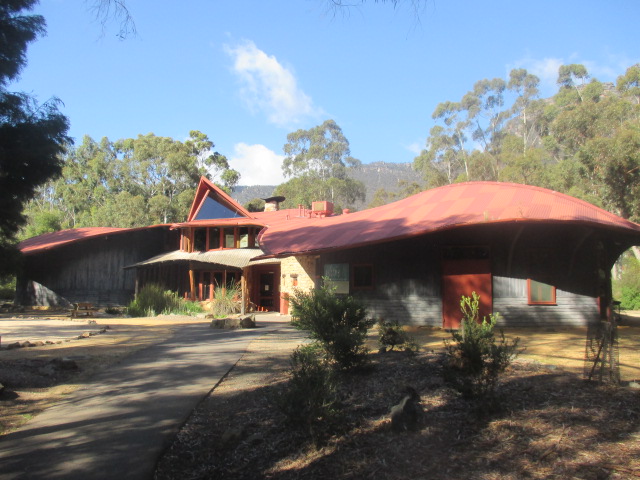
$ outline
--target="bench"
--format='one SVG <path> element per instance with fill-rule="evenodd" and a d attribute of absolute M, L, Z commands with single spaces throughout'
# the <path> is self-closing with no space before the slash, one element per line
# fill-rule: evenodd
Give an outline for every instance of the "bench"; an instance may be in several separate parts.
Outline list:
<path fill-rule="evenodd" d="M 71 317 L 86 316 L 93 316 L 98 309 L 91 303 L 84 302 L 74 303 L 74 308 L 71 313 Z"/>

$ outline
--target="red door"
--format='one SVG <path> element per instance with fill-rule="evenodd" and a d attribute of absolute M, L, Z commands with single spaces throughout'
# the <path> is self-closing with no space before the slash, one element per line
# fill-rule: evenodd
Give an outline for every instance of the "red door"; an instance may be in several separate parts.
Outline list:
<path fill-rule="evenodd" d="M 480 297 L 480 303 L 479 310 L 481 319 L 492 312 L 492 279 L 489 259 L 444 259 L 443 264 L 442 294 L 443 302 L 443 328 L 450 329 L 456 329 L 460 327 L 462 315 L 460 308 L 460 300 L 463 295 L 469 297 L 475 291 Z"/>

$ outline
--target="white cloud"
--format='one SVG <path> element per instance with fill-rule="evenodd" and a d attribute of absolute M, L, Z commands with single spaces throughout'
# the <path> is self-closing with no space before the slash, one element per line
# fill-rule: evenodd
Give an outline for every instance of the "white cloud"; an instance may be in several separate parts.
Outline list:
<path fill-rule="evenodd" d="M 241 176 L 239 184 L 244 186 L 259 185 L 279 185 L 285 181 L 282 171 L 282 162 L 285 157 L 277 154 L 263 145 L 259 144 L 249 145 L 245 143 L 239 143 L 234 146 L 234 153 L 231 157 L 230 164 L 232 167 L 240 172 Z"/>
<path fill-rule="evenodd" d="M 542 91 L 544 92 L 548 89 L 554 90 L 557 89 L 557 80 L 559 67 L 566 63 L 563 59 L 557 58 L 551 58 L 535 59 L 528 57 L 516 61 L 514 65 L 509 68 L 509 70 L 516 68 L 525 68 L 528 72 L 537 76 L 540 80 L 540 86 Z"/>
<path fill-rule="evenodd" d="M 251 41 L 246 41 L 235 46 L 225 46 L 225 51 L 234 59 L 233 71 L 240 79 L 242 84 L 241 93 L 243 99 L 252 111 L 261 111 L 267 114 L 269 122 L 282 127 L 289 127 L 298 123 L 305 117 L 316 116 L 321 112 L 313 104 L 312 100 L 298 85 L 294 74 L 277 60 L 275 56 L 270 56 L 261 50 Z"/>
<path fill-rule="evenodd" d="M 410 152 L 415 154 L 416 155 L 420 155 L 420 154 L 425 147 L 424 142 L 420 143 L 421 142 L 415 142 L 408 145 L 405 145 L 404 148 Z"/>

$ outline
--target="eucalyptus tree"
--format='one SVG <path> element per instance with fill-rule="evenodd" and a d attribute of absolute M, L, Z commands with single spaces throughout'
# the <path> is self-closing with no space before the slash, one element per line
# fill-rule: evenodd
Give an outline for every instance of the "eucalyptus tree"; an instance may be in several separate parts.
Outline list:
<path fill-rule="evenodd" d="M 42 211 L 59 212 L 59 223 L 61 227 L 101 226 L 130 227 L 179 221 L 184 219 L 189 209 L 197 183 L 202 175 L 228 189 L 236 184 L 240 174 L 231 168 L 225 156 L 213 150 L 214 145 L 204 133 L 193 130 L 186 141 L 182 142 L 168 137 L 160 137 L 151 133 L 113 142 L 105 137 L 99 143 L 86 135 L 78 148 L 69 149 L 64 159 L 61 177 L 40 190 L 39 195 L 30 206 L 30 215 L 34 222 L 47 222 L 33 228 L 38 231 L 54 224 Z"/>
<path fill-rule="evenodd" d="M 329 200 L 342 207 L 350 207 L 358 200 L 364 200 L 365 194 L 364 184 L 349 177 L 347 167 L 356 167 L 362 163 L 351 156 L 349 143 L 341 129 L 334 120 L 326 120 L 322 124 L 307 130 L 300 129 L 287 135 L 287 142 L 283 148 L 285 155 L 282 165 L 283 174 L 290 179 L 276 189 L 276 194 L 286 196 L 286 206 L 294 206 L 301 204 L 308 206 L 315 200 Z"/>

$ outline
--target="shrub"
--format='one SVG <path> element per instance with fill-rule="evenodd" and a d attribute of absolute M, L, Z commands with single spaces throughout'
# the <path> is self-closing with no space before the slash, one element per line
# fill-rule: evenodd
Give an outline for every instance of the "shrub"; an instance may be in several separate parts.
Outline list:
<path fill-rule="evenodd" d="M 339 368 L 348 369 L 361 365 L 366 361 L 367 350 L 364 344 L 367 331 L 374 323 L 373 319 L 368 319 L 365 307 L 357 300 L 350 296 L 337 296 L 327 286 L 306 293 L 298 290 L 290 298 L 292 317 L 292 324 L 298 328 L 309 330 L 311 338 L 317 341 Z"/>
<path fill-rule="evenodd" d="M 239 283 L 233 283 L 225 288 L 221 287 L 216 287 L 214 291 L 214 299 L 212 300 L 210 309 L 214 317 L 221 318 L 227 317 L 233 314 L 241 311 L 241 300 L 239 300 L 241 293 L 241 288 Z"/>
<path fill-rule="evenodd" d="M 447 353 L 447 363 L 444 371 L 446 379 L 467 398 L 476 397 L 492 397 L 499 376 L 510 364 L 517 355 L 518 337 L 511 342 L 505 339 L 504 333 L 500 329 L 500 337 L 497 344 L 493 329 L 500 314 L 496 313 L 484 318 L 480 322 L 479 313 L 479 295 L 474 291 L 471 297 L 462 296 L 460 304 L 463 317 L 461 324 L 461 330 L 452 332 L 453 342 L 444 340 Z"/>
<path fill-rule="evenodd" d="M 339 414 L 337 388 L 338 384 L 334 371 L 322 355 L 321 349 L 315 344 L 297 347 L 291 356 L 291 377 L 285 390 L 276 399 L 276 405 L 285 415 L 289 424 L 296 428 L 302 429 L 306 434 L 310 436 L 316 445 L 321 444 L 324 439 L 337 425 Z"/>
<path fill-rule="evenodd" d="M 188 314 L 202 311 L 199 305 L 194 302 L 185 301 L 179 297 L 177 293 L 163 290 L 159 285 L 153 284 L 148 284 L 142 288 L 135 299 L 127 306 L 127 312 L 131 317 L 148 316 L 155 316 L 161 314 Z"/>
<path fill-rule="evenodd" d="M 378 321 L 378 343 L 383 348 L 392 350 L 396 347 L 411 351 L 416 351 L 418 348 L 410 335 L 405 332 L 403 328 L 397 321 L 393 322 L 388 322 L 381 318 Z"/>

